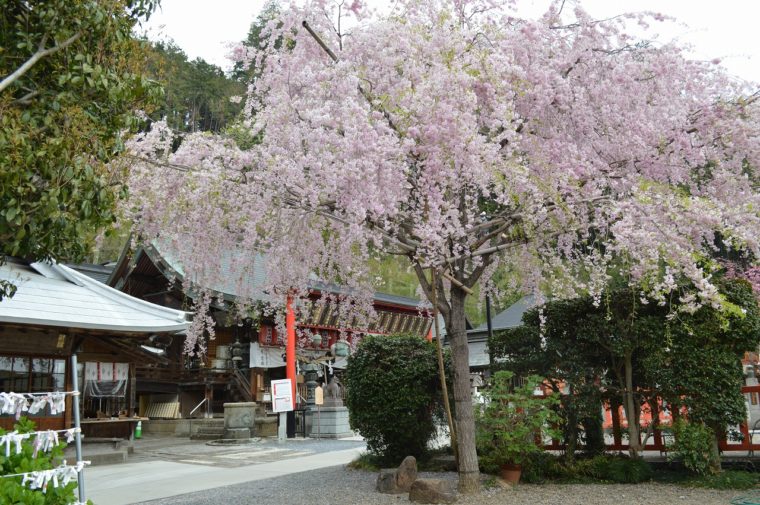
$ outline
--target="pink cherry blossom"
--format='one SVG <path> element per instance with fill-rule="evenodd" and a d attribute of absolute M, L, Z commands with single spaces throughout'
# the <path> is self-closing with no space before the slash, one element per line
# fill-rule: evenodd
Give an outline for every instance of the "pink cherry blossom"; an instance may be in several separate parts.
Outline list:
<path fill-rule="evenodd" d="M 465 291 L 479 281 L 485 293 L 494 288 L 490 277 L 500 268 L 515 272 L 524 289 L 560 297 L 587 294 L 598 297 L 614 272 L 621 272 L 657 301 L 688 281 L 697 291 L 683 298 L 690 305 L 719 303 L 710 272 L 702 267 L 720 235 L 724 246 L 740 254 L 758 257 L 760 231 L 758 94 L 748 84 L 734 80 L 710 62 L 691 61 L 677 44 L 654 45 L 628 34 L 628 25 L 663 19 L 655 14 L 623 15 L 603 22 L 592 19 L 579 7 L 561 12 L 558 1 L 539 21 L 517 19 L 507 3 L 485 0 L 399 1 L 387 17 L 363 20 L 341 41 L 319 2 L 289 9 L 264 29 L 264 44 L 245 57 L 259 70 L 246 95 L 245 126 L 261 143 L 244 152 L 229 138 L 199 133 L 186 135 L 177 151 L 170 150 L 174 134 L 163 123 L 131 141 L 130 214 L 144 240 L 159 241 L 172 251 L 196 286 L 214 286 L 224 274 L 218 259 L 237 250 L 242 273 L 266 252 L 267 292 L 282 302 L 290 289 L 302 295 L 314 278 L 346 286 L 344 319 L 371 313 L 371 282 L 366 260 L 384 252 L 408 257 L 429 300 L 435 291 L 454 357 L 461 490 L 470 491 L 477 485 L 464 313 Z M 304 21 L 338 54 L 335 62 L 304 28 Z M 433 285 L 427 267 L 438 269 L 437 281 Z"/>

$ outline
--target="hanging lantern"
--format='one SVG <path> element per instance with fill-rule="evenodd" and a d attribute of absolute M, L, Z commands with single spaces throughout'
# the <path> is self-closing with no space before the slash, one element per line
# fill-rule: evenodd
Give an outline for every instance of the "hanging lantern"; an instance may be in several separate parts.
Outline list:
<path fill-rule="evenodd" d="M 322 343 L 323 340 L 321 334 L 317 332 L 313 332 L 311 335 L 311 341 L 312 345 L 316 347 L 320 347 Z"/>
<path fill-rule="evenodd" d="M 342 338 L 334 344 L 334 356 L 339 357 L 347 357 L 349 353 L 349 344 L 345 341 L 346 340 Z"/>

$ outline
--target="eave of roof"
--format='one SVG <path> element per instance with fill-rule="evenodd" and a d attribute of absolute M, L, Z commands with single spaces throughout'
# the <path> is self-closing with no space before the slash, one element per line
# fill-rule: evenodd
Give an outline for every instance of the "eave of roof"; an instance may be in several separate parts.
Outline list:
<path fill-rule="evenodd" d="M 143 332 L 173 332 L 186 330 L 189 325 L 190 313 L 161 306 L 132 297 L 97 281 L 64 265 L 44 263 L 34 263 L 28 266 L 14 261 L 0 267 L 0 278 L 13 282 L 18 288 L 14 297 L 3 299 L 0 303 L 0 322 L 18 324 L 99 330 L 128 333 Z"/>

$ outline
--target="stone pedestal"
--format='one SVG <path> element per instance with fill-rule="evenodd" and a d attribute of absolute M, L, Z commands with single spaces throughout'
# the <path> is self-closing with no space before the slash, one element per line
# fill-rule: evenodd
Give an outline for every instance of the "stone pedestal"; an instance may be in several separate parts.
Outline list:
<path fill-rule="evenodd" d="M 224 439 L 247 439 L 252 437 L 255 433 L 255 413 L 257 405 L 255 402 L 237 402 L 233 403 L 224 403 Z"/>
<path fill-rule="evenodd" d="M 318 412 L 316 409 L 310 411 L 310 425 L 309 436 L 313 438 L 329 438 L 334 439 L 352 436 L 353 434 L 349 426 L 349 417 L 348 408 L 344 406 L 338 406 L 334 407 L 320 407 Z"/>

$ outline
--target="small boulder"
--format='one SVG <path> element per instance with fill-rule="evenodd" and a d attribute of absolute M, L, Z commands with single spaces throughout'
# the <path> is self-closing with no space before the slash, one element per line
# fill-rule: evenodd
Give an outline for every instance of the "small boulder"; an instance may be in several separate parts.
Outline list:
<path fill-rule="evenodd" d="M 415 456 L 407 456 L 402 462 L 396 471 L 396 483 L 397 487 L 405 492 L 409 491 L 413 483 L 417 478 L 417 468 Z"/>
<path fill-rule="evenodd" d="M 388 494 L 398 494 L 406 491 L 398 488 L 396 481 L 396 469 L 381 469 L 376 482 L 376 488 L 378 492 Z"/>
<path fill-rule="evenodd" d="M 442 479 L 418 479 L 412 484 L 409 495 L 409 500 L 413 502 L 425 504 L 453 503 L 457 500 L 456 495 L 450 482 Z"/>

